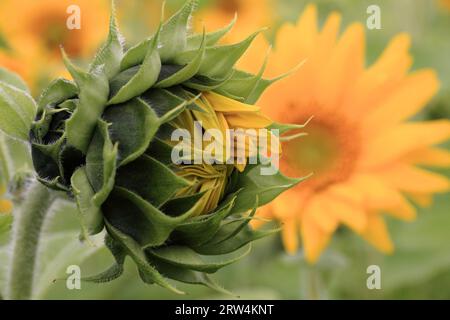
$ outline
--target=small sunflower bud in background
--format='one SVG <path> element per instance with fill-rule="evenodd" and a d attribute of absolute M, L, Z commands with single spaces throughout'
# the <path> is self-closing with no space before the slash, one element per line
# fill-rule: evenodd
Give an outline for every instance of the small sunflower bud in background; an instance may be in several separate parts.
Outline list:
<path fill-rule="evenodd" d="M 223 29 L 210 33 L 190 34 L 188 24 L 197 1 L 188 1 L 176 14 L 160 26 L 156 34 L 123 53 L 123 37 L 119 33 L 113 11 L 108 39 L 86 72 L 73 65 L 63 51 L 65 65 L 75 81 L 57 79 L 44 91 L 37 105 L 37 115 L 30 132 L 34 166 L 41 182 L 53 189 L 66 191 L 76 199 L 79 208 L 83 238 L 97 234 L 106 228 L 106 244 L 114 256 L 117 263 L 102 274 L 86 279 L 97 282 L 109 281 L 121 275 L 125 258 L 129 256 L 135 263 L 144 282 L 161 286 L 179 292 L 167 279 L 194 284 L 202 284 L 218 290 L 223 290 L 207 276 L 249 253 L 251 242 L 277 231 L 277 227 L 266 230 L 253 231 L 248 225 L 258 207 L 267 204 L 284 191 L 298 184 L 300 180 L 287 178 L 278 173 L 270 176 L 261 175 L 263 163 L 251 163 L 247 160 L 242 163 L 174 163 L 172 156 L 175 145 L 170 138 L 175 129 L 183 129 L 194 134 L 196 123 L 200 123 L 202 132 L 214 129 L 224 134 L 229 129 L 249 129 L 278 128 L 282 134 L 291 126 L 273 123 L 254 104 L 265 89 L 276 80 L 262 79 L 263 68 L 256 76 L 233 68 L 258 34 L 254 33 L 242 42 L 230 45 L 215 45 L 231 29 L 233 22 Z M 223 148 L 244 149 L 246 157 L 251 158 L 250 141 L 242 146 L 230 147 L 236 136 L 223 142 Z"/>
<path fill-rule="evenodd" d="M 13 208 L 12 202 L 4 198 L 4 194 L 6 193 L 6 189 L 4 186 L 0 185 L 0 214 L 7 214 L 11 212 Z"/>

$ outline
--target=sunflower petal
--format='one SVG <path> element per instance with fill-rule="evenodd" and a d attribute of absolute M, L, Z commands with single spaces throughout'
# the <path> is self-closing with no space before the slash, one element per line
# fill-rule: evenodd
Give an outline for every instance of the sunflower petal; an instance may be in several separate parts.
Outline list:
<path fill-rule="evenodd" d="M 389 162 L 397 159 L 414 150 L 429 146 L 438 144 L 450 138 L 450 121 L 445 120 L 411 123 L 407 123 L 399 125 L 390 130 L 384 131 L 374 138 L 366 142 L 365 151 L 362 155 L 360 165 L 364 168 L 368 168 L 382 165 Z"/>
<path fill-rule="evenodd" d="M 367 228 L 361 236 L 376 248 L 380 251 L 386 254 L 391 254 L 394 250 L 394 246 L 388 232 L 387 227 L 382 217 L 376 214 L 372 214 L 368 216 L 368 221 Z"/>
<path fill-rule="evenodd" d="M 425 107 L 426 103 L 435 95 L 439 87 L 439 84 L 435 70 L 420 70 L 408 76 L 388 99 L 380 106 L 371 112 L 364 121 L 366 126 L 379 130 L 383 128 L 389 127 L 412 116 Z M 414 95 L 410 93 L 414 91 Z"/>
<path fill-rule="evenodd" d="M 289 254 L 295 254 L 297 251 L 299 243 L 298 242 L 298 234 L 299 232 L 296 221 L 294 218 L 284 221 L 284 224 L 282 232 L 282 239 L 284 246 L 286 250 Z"/>
<path fill-rule="evenodd" d="M 318 260 L 322 252 L 326 247 L 331 238 L 330 234 L 325 232 L 318 227 L 314 222 L 306 218 L 301 225 L 301 231 L 305 254 L 306 260 L 311 263 L 316 263 Z"/>
<path fill-rule="evenodd" d="M 380 172 L 381 176 L 391 185 L 405 192 L 412 193 L 426 193 L 447 192 L 450 188 L 450 180 L 444 176 L 408 165 L 397 165 L 384 170 L 385 171 Z"/>

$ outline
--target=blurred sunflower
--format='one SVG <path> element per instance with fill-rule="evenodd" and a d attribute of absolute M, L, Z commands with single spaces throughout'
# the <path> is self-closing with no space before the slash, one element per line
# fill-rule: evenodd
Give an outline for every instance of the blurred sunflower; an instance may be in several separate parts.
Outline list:
<path fill-rule="evenodd" d="M 43 79 L 66 74 L 62 68 L 60 52 L 61 44 L 71 56 L 81 59 L 92 54 L 96 50 L 107 31 L 107 24 L 109 13 L 108 0 L 99 0 L 95 1 L 85 0 L 1 0 L 0 5 L 0 28 L 6 37 L 15 61 L 20 64 L 22 70 L 16 70 L 33 85 Z M 80 8 L 81 24 L 81 29 L 69 29 L 67 25 L 68 19 L 73 12 L 67 9 L 72 5 L 76 5 Z M 5 63 L 4 56 L 0 63 Z"/>
<path fill-rule="evenodd" d="M 441 5 L 442 6 L 446 9 L 450 11 L 450 0 L 439 0 L 439 2 Z"/>
<path fill-rule="evenodd" d="M 316 262 L 338 226 L 343 223 L 384 253 L 392 253 L 393 247 L 384 219 L 383 213 L 408 221 L 415 219 L 416 213 L 408 198 L 420 205 L 430 205 L 433 193 L 449 191 L 450 186 L 449 179 L 418 167 L 423 166 L 450 167 L 450 153 L 435 146 L 450 138 L 450 121 L 445 120 L 425 122 L 404 122 L 409 118 L 418 113 L 437 92 L 439 85 L 435 72 L 428 69 L 408 73 L 413 61 L 409 53 L 410 39 L 408 35 L 401 34 L 394 37 L 377 61 L 369 67 L 365 67 L 365 50 L 364 27 L 359 23 L 351 24 L 339 38 L 341 16 L 333 12 L 327 19 L 322 29 L 318 29 L 316 6 L 308 5 L 296 25 L 283 25 L 277 34 L 273 62 L 268 68 L 269 73 L 278 74 L 306 58 L 306 64 L 295 74 L 270 88 L 259 103 L 272 119 L 288 123 L 304 123 L 313 115 L 313 119 L 308 125 L 308 137 L 292 141 L 283 145 L 284 155 L 280 164 L 282 172 L 292 176 L 303 176 L 312 172 L 314 176 L 297 188 L 290 190 L 260 211 L 260 216 L 279 219 L 285 224 L 282 236 L 286 251 L 294 254 L 298 248 L 300 233 L 306 258 L 310 262 Z"/>
<path fill-rule="evenodd" d="M 238 19 L 231 32 L 223 38 L 222 42 L 227 43 L 234 43 L 240 41 L 244 38 L 258 29 L 264 28 L 274 24 L 273 22 L 277 19 L 274 8 L 275 0 L 217 0 L 212 2 L 200 11 L 198 17 L 195 21 L 195 28 L 201 32 L 204 25 L 207 30 L 215 30 L 223 27 L 230 23 L 234 18 L 237 13 Z M 247 53 L 241 59 L 238 63 L 238 67 L 243 68 L 250 72 L 257 73 L 261 66 L 266 48 L 264 37 L 260 36 L 255 39 Z"/>
<path fill-rule="evenodd" d="M 9 50 L 0 49 L 0 67 L 2 67 L 21 75 L 21 76 L 25 81 L 29 81 L 30 79 L 28 71 L 19 60 L 15 57 L 13 55 Z"/>
<path fill-rule="evenodd" d="M 6 214 L 11 212 L 13 207 L 11 201 L 4 199 L 3 197 L 6 191 L 6 189 L 2 186 L 0 186 L 0 214 Z"/>

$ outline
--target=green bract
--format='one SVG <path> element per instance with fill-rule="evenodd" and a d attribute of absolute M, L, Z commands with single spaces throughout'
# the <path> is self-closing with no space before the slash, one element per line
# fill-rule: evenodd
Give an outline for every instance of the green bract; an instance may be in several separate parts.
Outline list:
<path fill-rule="evenodd" d="M 86 72 L 74 66 L 64 54 L 64 61 L 74 80 L 57 79 L 43 92 L 37 105 L 37 116 L 30 130 L 33 161 L 40 180 L 50 188 L 66 191 L 75 198 L 79 208 L 83 239 L 107 229 L 106 244 L 114 256 L 117 263 L 103 273 L 85 280 L 100 282 L 111 280 L 121 275 L 125 258 L 129 256 L 136 264 L 143 282 L 154 283 L 178 292 L 167 280 L 171 279 L 192 284 L 202 284 L 222 291 L 207 275 L 234 262 L 249 252 L 251 242 L 278 230 L 253 231 L 248 225 L 258 207 L 271 201 L 282 192 L 300 181 L 279 175 L 260 177 L 260 165 L 248 165 L 242 173 L 231 167 L 224 193 L 217 208 L 206 214 L 193 216 L 203 192 L 187 196 L 177 196 L 178 191 L 192 184 L 175 173 L 181 169 L 170 162 L 171 145 L 166 142 L 168 132 L 172 129 L 169 122 L 187 110 L 198 110 L 195 100 L 202 92 L 211 91 L 252 105 L 274 80 L 262 79 L 262 71 L 256 75 L 234 69 L 234 65 L 247 49 L 257 34 L 253 34 L 240 43 L 229 45 L 215 45 L 231 28 L 234 21 L 224 29 L 212 33 L 188 34 L 188 23 L 197 1 L 190 0 L 177 13 L 160 27 L 156 34 L 124 53 L 122 39 L 112 13 L 109 38 Z M 34 105 L 23 90 L 17 98 L 18 89 L 0 84 L 0 89 L 6 91 L 23 106 L 22 123 L 26 124 Z M 18 136 L 23 136 L 23 126 Z"/>

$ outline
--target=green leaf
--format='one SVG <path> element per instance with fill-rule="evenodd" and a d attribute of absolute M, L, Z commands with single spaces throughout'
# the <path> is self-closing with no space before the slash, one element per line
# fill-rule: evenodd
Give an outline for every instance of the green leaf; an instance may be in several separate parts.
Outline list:
<path fill-rule="evenodd" d="M 235 70 L 232 77 L 226 82 L 222 85 L 216 89 L 217 92 L 226 96 L 232 97 L 240 97 L 244 103 L 254 104 L 257 101 L 250 101 L 252 96 L 257 89 L 266 68 L 268 59 L 268 54 L 267 52 L 265 60 L 262 66 L 259 71 L 256 75 L 248 73 L 243 71 Z"/>
<path fill-rule="evenodd" d="M 205 273 L 192 270 L 159 261 L 152 261 L 157 270 L 164 270 L 164 276 L 173 280 L 189 284 L 196 285 L 202 285 L 207 287 L 220 293 L 227 295 L 233 295 L 232 293 L 226 290 L 216 283 L 209 275 Z"/>
<path fill-rule="evenodd" d="M 171 121 L 184 111 L 187 107 L 190 102 L 179 97 L 167 90 L 163 89 L 151 89 L 143 94 L 141 98 L 151 109 L 155 111 L 160 120 L 161 123 L 165 123 Z"/>
<path fill-rule="evenodd" d="M 296 72 L 302 67 L 306 60 L 304 60 L 291 70 L 281 75 L 271 79 L 267 79 L 261 78 L 258 82 L 256 86 L 250 95 L 245 101 L 249 104 L 255 104 L 259 99 L 266 89 L 272 85 L 273 84 L 283 79 L 288 77 Z"/>
<path fill-rule="evenodd" d="M 202 192 L 199 192 L 192 195 L 177 197 L 175 197 L 164 203 L 160 208 L 161 211 L 171 216 L 179 216 L 183 214 L 188 211 L 194 211 L 198 212 L 199 208 L 202 204 L 199 200 L 205 195 L 206 191 Z"/>
<path fill-rule="evenodd" d="M 116 185 L 134 192 L 155 206 L 158 207 L 174 196 L 181 188 L 189 186 L 191 184 L 175 174 L 163 164 L 156 160 L 146 155 L 143 155 L 135 161 L 123 166 L 118 170 L 116 180 Z"/>
<path fill-rule="evenodd" d="M 173 147 L 157 137 L 155 137 L 150 144 L 149 148 L 146 150 L 146 154 L 156 159 L 160 162 L 166 165 L 170 165 L 173 164 L 172 159 L 172 151 Z"/>
<path fill-rule="evenodd" d="M 309 119 L 305 124 L 301 125 L 297 124 L 287 124 L 279 123 L 275 122 L 266 129 L 271 130 L 273 130 L 271 129 L 278 130 L 280 135 L 282 135 L 290 131 L 296 130 L 303 129 L 306 127 L 309 122 Z"/>
<path fill-rule="evenodd" d="M 205 53 L 205 33 L 203 33 L 203 39 L 198 50 L 194 58 L 181 69 L 168 77 L 160 80 L 156 83 L 155 88 L 167 88 L 184 82 L 195 76 L 200 69 L 202 61 L 204 57 Z"/>
<path fill-rule="evenodd" d="M 85 167 L 78 168 L 73 175 L 71 181 L 72 191 L 75 197 L 77 203 L 80 220 L 82 227 L 82 233 L 84 238 L 86 238 L 90 235 L 94 235 L 102 231 L 103 227 L 103 217 L 100 208 L 94 204 L 92 200 L 95 194 L 94 190 L 90 184 L 87 176 Z"/>
<path fill-rule="evenodd" d="M 35 116 L 37 108 L 36 104 L 32 97 L 26 92 L 8 84 L 0 81 L 0 131 L 4 132 L 5 134 L 17 139 L 27 141 L 32 122 Z"/>
<path fill-rule="evenodd" d="M 116 75 L 120 70 L 120 64 L 123 57 L 123 40 L 122 36 L 119 31 L 117 25 L 116 12 L 115 8 L 114 1 L 112 1 L 112 5 L 108 38 L 106 42 L 102 47 L 95 57 L 93 62 L 90 67 L 91 72 L 100 66 L 105 65 L 104 70 L 109 80 Z"/>
<path fill-rule="evenodd" d="M 154 36 L 139 43 L 132 47 L 125 53 L 120 66 L 120 71 L 122 72 L 131 68 L 137 66 L 142 63 L 151 45 L 154 41 Z"/>
<path fill-rule="evenodd" d="M 165 243 L 173 230 L 180 224 L 187 220 L 196 210 L 195 206 L 190 210 L 178 216 L 169 216 L 164 213 L 138 195 L 124 188 L 116 187 L 111 194 L 108 200 L 104 203 L 103 208 L 104 215 L 111 225 L 132 237 L 143 247 L 158 246 Z"/>
<path fill-rule="evenodd" d="M 221 242 L 222 239 L 228 235 L 229 230 L 226 229 L 220 230 L 212 240 L 205 244 L 200 246 L 191 247 L 193 250 L 202 255 L 221 255 L 233 252 L 259 239 L 278 233 L 281 229 L 279 228 L 268 230 L 253 230 L 247 227 L 243 229 L 240 233 L 229 239 Z"/>
<path fill-rule="evenodd" d="M 222 79 L 226 78 L 236 63 L 246 51 L 252 42 L 260 32 L 260 30 L 251 35 L 246 39 L 239 43 L 230 45 L 224 45 L 206 48 L 205 55 L 200 68 L 198 74 L 215 79 Z M 179 53 L 173 61 L 177 64 L 183 65 L 193 60 L 197 53 L 197 50 L 191 50 Z"/>
<path fill-rule="evenodd" d="M 117 229 L 110 224 L 109 221 L 106 221 L 106 225 L 109 233 L 112 237 L 124 247 L 127 253 L 134 261 L 137 264 L 139 271 L 141 277 L 144 282 L 151 284 L 155 283 L 178 294 L 184 294 L 182 291 L 178 290 L 169 283 L 167 281 L 156 269 L 147 262 L 145 253 L 142 249 L 139 244 L 130 237 Z"/>
<path fill-rule="evenodd" d="M 116 165 L 118 154 L 118 148 L 117 144 L 113 144 L 109 136 L 108 125 L 104 120 L 99 120 L 97 128 L 87 153 L 86 160 L 86 174 L 90 184 L 96 193 L 93 197 L 92 201 L 95 206 L 100 207 L 106 199 L 114 186 L 116 171 Z"/>
<path fill-rule="evenodd" d="M 228 34 L 235 24 L 237 20 L 237 15 L 236 13 L 233 19 L 228 25 L 223 28 L 213 32 L 209 33 L 206 34 L 206 40 L 205 38 L 206 46 L 209 47 L 216 45 L 215 44 L 227 34 Z M 192 50 L 199 47 L 201 44 L 203 40 L 203 35 L 201 34 L 196 34 L 189 36 L 187 39 L 187 45 L 186 50 Z"/>
<path fill-rule="evenodd" d="M 224 77 L 226 78 L 220 79 L 216 79 L 205 76 L 199 75 L 197 75 L 188 81 L 182 84 L 186 87 L 200 91 L 213 91 L 213 90 L 218 88 L 228 81 L 232 76 L 234 71 L 232 70 Z"/>
<path fill-rule="evenodd" d="M 79 91 L 79 103 L 77 108 L 69 120 L 66 121 L 66 131 L 68 144 L 73 146 L 85 154 L 87 150 L 98 121 L 106 106 L 107 100 L 109 93 L 109 86 L 108 79 L 104 71 L 101 67 L 94 69 L 91 73 L 86 73 L 80 70 L 71 63 L 63 50 L 63 58 L 67 68 L 78 85 Z"/>
<path fill-rule="evenodd" d="M 166 62 L 171 61 L 178 53 L 185 50 L 187 45 L 188 24 L 192 13 L 195 9 L 197 5 L 198 0 L 188 0 L 181 9 L 166 22 L 164 24 L 161 31 L 159 53 L 160 51 L 161 61 Z"/>
<path fill-rule="evenodd" d="M 233 207 L 237 196 L 234 196 L 227 201 L 215 212 L 209 215 L 201 216 L 186 222 L 177 227 L 172 236 L 176 240 L 188 245 L 199 246 L 212 239 L 218 231 L 223 220 L 230 215 L 231 210 Z"/>
<path fill-rule="evenodd" d="M 110 235 L 106 234 L 105 239 L 105 245 L 109 250 L 115 259 L 115 263 L 111 267 L 104 271 L 96 275 L 83 278 L 82 277 L 82 281 L 88 282 L 99 283 L 103 283 L 112 281 L 120 277 L 123 273 L 124 269 L 124 264 L 126 256 L 125 248 L 116 241 L 112 239 Z"/>
<path fill-rule="evenodd" d="M 225 222 L 219 232 L 219 235 L 213 240 L 211 240 L 211 243 L 221 243 L 233 238 L 246 228 L 248 228 L 248 225 L 255 215 L 258 207 L 259 207 L 258 202 L 258 197 L 256 197 L 256 201 L 253 209 L 249 214 L 242 217 L 241 221 L 239 220 L 231 222 Z M 219 237 L 222 232 L 225 236 L 221 239 Z M 237 224 L 237 226 L 234 225 Z"/>
<path fill-rule="evenodd" d="M 258 197 L 260 207 L 270 202 L 283 192 L 295 186 L 306 178 L 297 179 L 285 177 L 279 172 L 274 175 L 261 175 L 260 170 L 264 167 L 261 165 L 249 165 L 243 173 L 238 176 L 238 180 L 235 189 L 242 189 L 237 198 L 236 205 L 233 209 L 233 212 L 240 213 L 250 210 Z"/>
<path fill-rule="evenodd" d="M 79 92 L 78 88 L 74 82 L 62 78 L 58 78 L 50 83 L 50 85 L 44 90 L 39 99 L 38 103 L 38 107 L 39 111 L 43 111 L 45 107 L 49 105 L 54 106 L 59 104 L 69 99 L 73 98 L 77 96 Z"/>
<path fill-rule="evenodd" d="M 143 93 L 150 88 L 157 82 L 161 69 L 161 60 L 157 49 L 158 46 L 159 30 L 151 44 L 141 65 L 138 67 L 130 68 L 133 70 L 128 69 L 120 73 L 111 80 L 111 98 L 108 103 L 108 105 L 123 103 Z"/>
<path fill-rule="evenodd" d="M 171 246 L 164 247 L 157 249 L 147 250 L 148 255 L 153 259 L 157 259 L 163 262 L 176 266 L 197 271 L 209 273 L 215 273 L 220 269 L 237 261 L 248 255 L 251 249 L 250 245 L 247 246 L 230 254 L 225 255 L 205 256 L 200 255 L 188 247 L 171 245 Z"/>
<path fill-rule="evenodd" d="M 0 82 L 3 82 L 26 92 L 30 92 L 26 84 L 20 77 L 20 76 L 0 66 Z"/>
<path fill-rule="evenodd" d="M 62 147 L 64 143 L 64 137 L 62 137 L 53 143 L 45 145 L 46 144 L 32 143 L 32 151 L 33 163 L 36 170 L 40 177 L 44 177 L 48 179 L 53 179 L 57 177 L 63 178 L 62 168 L 59 163 L 60 154 Z"/>
<path fill-rule="evenodd" d="M 167 63 L 171 53 L 170 51 L 178 48 L 182 51 L 185 50 L 186 44 L 186 39 L 181 37 L 178 39 L 183 33 L 188 34 L 182 29 L 186 28 L 188 20 L 183 24 L 183 19 L 190 16 L 191 5 L 193 5 L 195 1 L 189 0 L 185 5 L 178 13 L 178 18 L 173 18 L 166 22 L 162 27 L 160 39 L 160 46 L 162 47 L 163 41 L 168 41 L 168 44 L 160 50 L 160 57 L 163 62 Z M 121 71 L 125 70 L 142 63 L 156 36 L 153 36 L 139 43 L 127 51 L 121 63 Z M 197 48 L 200 45 L 201 39 L 197 45 L 191 49 Z M 171 43 L 177 40 L 181 42 L 177 43 Z M 177 29 L 179 28 L 178 33 L 173 31 Z M 170 37 L 176 37 L 171 40 Z M 165 54 L 165 57 L 161 56 Z"/>
<path fill-rule="evenodd" d="M 160 121 L 155 113 L 145 102 L 137 98 L 122 104 L 108 107 L 103 114 L 103 119 L 110 124 L 109 129 L 109 133 L 111 140 L 114 144 L 118 143 L 119 147 L 119 166 L 122 166 L 136 159 L 143 154 L 148 147 L 153 137 L 159 129 Z"/>

